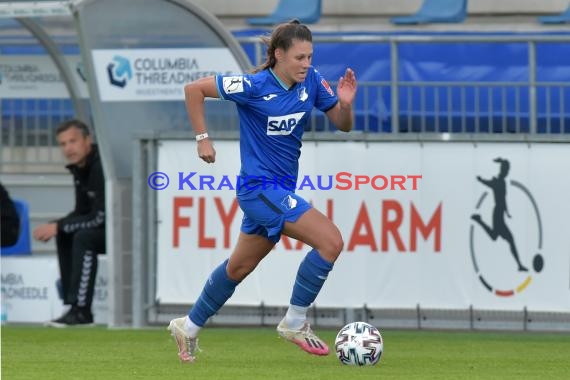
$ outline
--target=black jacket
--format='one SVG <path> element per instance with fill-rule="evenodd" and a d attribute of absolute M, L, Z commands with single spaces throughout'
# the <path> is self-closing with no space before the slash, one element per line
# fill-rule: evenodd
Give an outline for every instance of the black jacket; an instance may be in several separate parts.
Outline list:
<path fill-rule="evenodd" d="M 0 212 L 1 216 L 0 221 L 0 230 L 1 242 L 0 246 L 5 247 L 14 245 L 18 240 L 20 228 L 20 219 L 14 204 L 7 191 L 0 182 Z"/>
<path fill-rule="evenodd" d="M 87 157 L 85 166 L 80 168 L 76 165 L 72 164 L 66 166 L 73 176 L 74 180 L 75 194 L 75 209 L 65 217 L 57 220 L 58 232 L 69 233 L 74 233 L 79 230 L 91 228 L 105 228 L 105 184 L 102 166 L 97 146 L 93 145 L 92 150 Z"/>

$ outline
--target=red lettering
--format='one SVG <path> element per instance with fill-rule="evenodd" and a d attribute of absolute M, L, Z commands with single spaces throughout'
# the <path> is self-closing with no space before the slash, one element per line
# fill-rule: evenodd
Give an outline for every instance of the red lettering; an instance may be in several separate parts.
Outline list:
<path fill-rule="evenodd" d="M 189 227 L 191 223 L 190 217 L 182 217 L 180 214 L 180 209 L 183 207 L 193 207 L 193 197 L 174 197 L 173 200 L 173 247 L 176 248 L 180 246 L 180 229 L 183 227 Z"/>
<path fill-rule="evenodd" d="M 283 245 L 283 248 L 286 250 L 292 250 L 292 245 L 290 240 L 288 236 L 283 234 L 281 236 L 281 240 L 280 240 Z M 274 246 L 274 250 L 276 247 L 277 246 Z"/>
<path fill-rule="evenodd" d="M 333 207 L 334 204 L 332 199 L 328 199 L 327 202 L 327 209 L 326 207 L 327 212 L 327 216 L 330 220 L 334 222 L 334 218 Z"/>
<path fill-rule="evenodd" d="M 374 238 L 372 225 L 370 219 L 369 214 L 366 207 L 364 202 L 362 202 L 350 239 L 347 250 L 352 252 L 357 245 L 362 245 L 369 246 L 372 251 L 376 252 L 378 249 Z M 364 227 L 364 233 L 361 233 L 362 227 Z"/>
<path fill-rule="evenodd" d="M 382 190 L 386 189 L 387 185 L 388 185 L 388 181 L 386 177 L 382 175 L 377 175 L 372 178 L 372 187 L 376 190 Z M 377 179 L 381 179 L 383 181 L 383 185 L 379 187 L 376 185 L 376 181 Z"/>
<path fill-rule="evenodd" d="M 360 186 L 361 184 L 364 185 L 369 183 L 370 181 L 370 177 L 366 175 L 356 175 L 355 178 L 355 190 L 360 190 Z"/>
<path fill-rule="evenodd" d="M 396 185 L 400 186 L 400 190 L 405 190 L 404 184 L 406 180 L 406 179 L 404 176 L 400 175 L 392 175 L 391 178 L 391 190 L 394 190 Z"/>
<path fill-rule="evenodd" d="M 338 184 L 334 187 L 339 190 L 347 190 L 351 189 L 352 185 L 351 181 L 348 179 L 344 179 L 344 177 L 352 178 L 352 174 L 347 172 L 338 172 L 335 177 L 337 183 Z M 338 183 L 346 184 L 346 186 L 344 187 L 339 185 Z"/>
<path fill-rule="evenodd" d="M 403 211 L 401 206 L 397 200 L 384 200 L 382 203 L 382 209 L 381 250 L 385 252 L 389 250 L 388 238 L 390 234 L 394 238 L 398 251 L 403 252 L 406 250 L 399 233 L 398 229 L 402 222 L 403 216 Z M 395 219 L 389 219 L 389 214 L 391 211 L 395 212 Z"/>
<path fill-rule="evenodd" d="M 231 225 L 234 219 L 238 209 L 239 205 L 236 198 L 234 198 L 230 209 L 227 213 L 225 212 L 222 200 L 220 197 L 215 197 L 214 200 L 223 226 L 224 236 L 224 248 L 230 248 L 230 241 Z"/>
<path fill-rule="evenodd" d="M 413 204 L 411 204 L 410 240 L 410 251 L 416 251 L 417 243 L 417 232 L 418 230 L 426 241 L 432 231 L 434 234 L 434 248 L 435 252 L 441 252 L 441 233 L 442 205 L 440 203 L 430 219 L 427 225 L 423 223 L 423 220 Z"/>
<path fill-rule="evenodd" d="M 418 179 L 422 179 L 422 175 L 408 175 L 407 178 L 411 178 L 413 183 L 412 188 L 412 190 L 417 190 L 417 184 L 416 180 Z"/>
<path fill-rule="evenodd" d="M 198 208 L 199 214 L 198 237 L 198 248 L 216 248 L 216 242 L 215 238 L 211 237 L 205 237 L 205 228 L 206 224 L 205 211 L 206 207 L 205 202 L 205 197 L 199 197 L 199 204 Z"/>

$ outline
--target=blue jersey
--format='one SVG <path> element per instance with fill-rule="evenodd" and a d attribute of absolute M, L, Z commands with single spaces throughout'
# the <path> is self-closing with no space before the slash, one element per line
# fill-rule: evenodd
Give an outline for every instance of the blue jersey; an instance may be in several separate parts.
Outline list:
<path fill-rule="evenodd" d="M 270 68 L 254 74 L 227 76 L 216 76 L 216 84 L 220 98 L 232 101 L 236 103 L 240 119 L 240 144 L 241 166 L 240 176 L 245 178 L 246 183 L 252 178 L 281 179 L 290 178 L 296 183 L 298 172 L 298 163 L 304 129 L 310 118 L 313 107 L 325 112 L 337 104 L 338 99 L 326 81 L 312 66 L 308 72 L 304 82 L 294 84 L 290 89 L 277 77 Z"/>

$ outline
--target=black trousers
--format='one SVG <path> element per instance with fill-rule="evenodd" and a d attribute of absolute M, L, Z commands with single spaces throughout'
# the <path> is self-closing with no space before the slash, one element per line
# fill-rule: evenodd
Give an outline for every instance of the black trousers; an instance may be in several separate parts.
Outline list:
<path fill-rule="evenodd" d="M 98 265 L 97 254 L 105 252 L 105 228 L 99 228 L 95 229 L 86 229 L 70 234 L 59 232 L 56 237 L 58 255 L 62 287 L 64 304 L 77 306 L 90 309 L 93 299 L 95 283 Z"/>

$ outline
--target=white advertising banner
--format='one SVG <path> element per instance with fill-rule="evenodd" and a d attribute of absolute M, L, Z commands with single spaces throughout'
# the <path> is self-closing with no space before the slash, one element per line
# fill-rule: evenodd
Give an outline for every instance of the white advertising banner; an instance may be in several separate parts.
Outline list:
<path fill-rule="evenodd" d="M 190 49 L 139 49 L 117 50 L 94 50 L 92 54 L 101 101 L 151 101 L 184 100 L 184 85 L 197 79 L 211 75 L 241 72 L 240 67 L 228 48 L 192 48 Z"/>
<path fill-rule="evenodd" d="M 43 323 L 61 316 L 67 310 L 68 306 L 64 306 L 57 292 L 56 282 L 60 276 L 57 256 L 40 257 L 34 256 L 24 257 L 1 257 L 1 299 L 2 323 Z M 108 275 L 106 255 L 98 255 L 98 268 L 92 308 L 95 324 L 106 324 L 108 319 Z"/>
<path fill-rule="evenodd" d="M 0 98 L 7 99 L 54 99 L 69 98 L 69 93 L 58 69 L 50 57 L 46 55 L 9 55 L 11 56 L 2 55 L 0 58 Z M 81 97 L 88 98 L 88 91 L 80 56 L 74 56 L 72 55 L 63 57 L 74 79 L 79 91 Z"/>
<path fill-rule="evenodd" d="M 344 250 L 315 302 L 322 307 L 415 308 L 418 303 L 424 308 L 467 309 L 470 305 L 478 309 L 557 311 L 570 311 L 570 201 L 570 179 L 564 172 L 570 165 L 570 147 L 566 144 L 528 144 L 398 143 L 306 142 L 302 147 L 298 192 L 337 224 L 344 238 Z M 158 173 L 149 173 L 148 186 L 157 189 L 158 211 L 158 273 L 157 298 L 160 303 L 189 304 L 195 301 L 211 271 L 230 255 L 238 236 L 242 215 L 235 197 L 236 175 L 239 171 L 239 147 L 237 142 L 216 141 L 216 164 L 208 165 L 197 159 L 194 142 L 165 140 L 159 147 Z M 310 248 L 283 236 L 276 247 L 250 276 L 242 282 L 228 303 L 235 305 L 288 305 L 298 265 Z"/>

